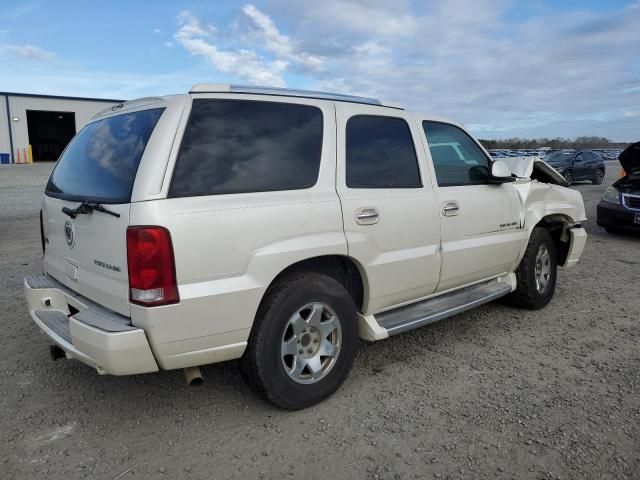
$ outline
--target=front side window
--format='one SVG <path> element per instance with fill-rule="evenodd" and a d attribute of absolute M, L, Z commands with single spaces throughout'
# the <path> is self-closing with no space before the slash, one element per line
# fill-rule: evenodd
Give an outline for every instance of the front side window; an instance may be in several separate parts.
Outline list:
<path fill-rule="evenodd" d="M 129 203 L 139 164 L 150 137 L 164 109 L 160 108 L 120 114 L 88 124 L 74 137 L 62 155 L 53 171 L 44 192 L 49 196 L 75 201 L 95 201 L 103 203 Z"/>
<path fill-rule="evenodd" d="M 168 196 L 174 197 L 276 191 L 310 188 L 316 183 L 319 171 L 322 145 L 323 118 L 321 110 L 316 107 L 305 105 L 257 101 L 237 100 L 197 99 L 193 101 L 192 110 L 180 148 Z"/>
<path fill-rule="evenodd" d="M 450 124 L 431 121 L 423 121 L 423 127 L 429 147 L 436 174 L 438 185 L 442 187 L 450 186 L 473 185 L 488 183 L 490 172 L 490 161 L 481 149 L 469 135 L 460 128 Z"/>
<path fill-rule="evenodd" d="M 400 118 L 363 115 L 353 117 L 348 120 L 346 128 L 346 183 L 349 188 L 418 188 L 422 186 L 417 158 L 411 133 L 407 122 Z"/>

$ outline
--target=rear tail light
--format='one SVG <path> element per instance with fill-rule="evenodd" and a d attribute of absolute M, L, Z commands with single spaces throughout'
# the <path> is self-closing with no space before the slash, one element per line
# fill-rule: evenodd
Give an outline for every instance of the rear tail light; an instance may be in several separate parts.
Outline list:
<path fill-rule="evenodd" d="M 45 252 L 45 237 L 44 232 L 43 213 L 41 209 L 40 211 L 39 220 L 40 228 L 40 232 L 42 251 L 44 255 Z"/>
<path fill-rule="evenodd" d="M 147 306 L 153 306 L 164 305 L 178 302 L 179 298 L 176 280 L 174 256 L 170 234 L 168 230 L 162 227 L 154 226 L 137 226 L 128 228 L 126 233 L 130 299 L 132 303 Z"/>

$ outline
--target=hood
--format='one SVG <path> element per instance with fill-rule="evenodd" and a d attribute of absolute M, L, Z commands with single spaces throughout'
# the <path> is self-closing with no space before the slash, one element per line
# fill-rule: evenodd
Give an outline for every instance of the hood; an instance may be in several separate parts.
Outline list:
<path fill-rule="evenodd" d="M 510 157 L 498 159 L 508 166 L 513 175 L 519 178 L 530 178 L 541 182 L 558 185 L 565 186 L 566 182 L 565 178 L 555 169 L 544 161 L 534 157 Z"/>
<path fill-rule="evenodd" d="M 536 160 L 533 165 L 533 170 L 530 178 L 543 182 L 562 186 L 566 186 L 566 181 L 564 177 L 554 168 L 550 165 L 544 161 L 540 160 Z"/>
<path fill-rule="evenodd" d="M 640 173 L 640 142 L 637 142 L 630 145 L 620 154 L 618 158 L 621 164 L 627 175 L 636 174 Z"/>

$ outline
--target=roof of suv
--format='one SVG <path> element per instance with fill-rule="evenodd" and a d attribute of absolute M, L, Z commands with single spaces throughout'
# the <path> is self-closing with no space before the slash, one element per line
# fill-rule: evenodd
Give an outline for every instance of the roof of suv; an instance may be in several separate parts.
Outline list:
<path fill-rule="evenodd" d="M 328 100 L 356 103 L 382 106 L 404 110 L 403 106 L 373 98 L 318 91 L 296 89 L 228 84 L 196 84 L 190 89 L 189 93 L 240 93 L 264 95 L 287 96 Z"/>

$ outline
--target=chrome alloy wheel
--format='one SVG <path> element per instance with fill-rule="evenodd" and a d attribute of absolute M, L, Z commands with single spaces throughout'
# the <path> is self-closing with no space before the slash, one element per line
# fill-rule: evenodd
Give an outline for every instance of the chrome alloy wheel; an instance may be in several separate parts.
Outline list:
<path fill-rule="evenodd" d="M 535 272 L 534 272 L 537 291 L 542 294 L 546 291 L 551 275 L 551 260 L 549 251 L 545 245 L 540 245 L 540 246 L 536 255 L 535 264 Z"/>
<path fill-rule="evenodd" d="M 298 383 L 307 384 L 314 383 L 324 378 L 334 366 L 338 357 L 342 343 L 342 331 L 339 317 L 335 313 L 327 304 L 314 302 L 306 305 L 299 309 L 289 320 L 284 330 L 281 345 L 281 360 L 286 372 L 292 380 Z"/>

